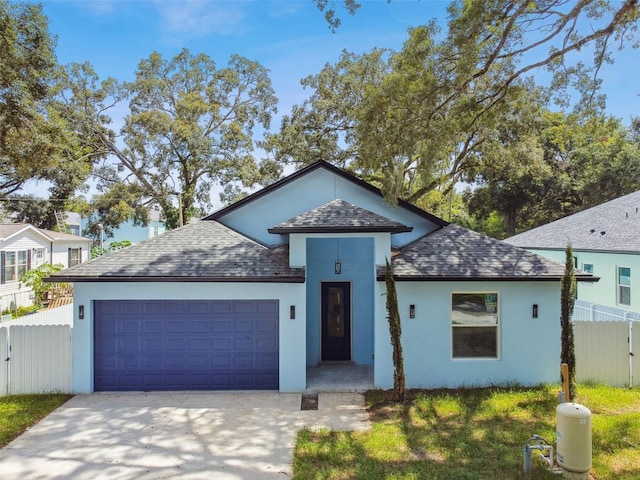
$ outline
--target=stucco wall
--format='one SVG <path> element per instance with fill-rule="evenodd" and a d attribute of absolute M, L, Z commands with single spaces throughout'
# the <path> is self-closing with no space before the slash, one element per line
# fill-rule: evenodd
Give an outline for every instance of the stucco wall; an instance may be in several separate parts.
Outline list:
<path fill-rule="evenodd" d="M 398 301 L 402 322 L 402 339 L 407 387 L 418 388 L 454 387 L 514 383 L 529 385 L 559 381 L 560 347 L 560 294 L 559 283 L 553 282 L 397 282 Z M 452 359 L 451 296 L 453 292 L 499 292 L 499 359 Z M 377 282 L 375 300 L 378 313 L 376 317 L 375 357 L 374 379 L 378 388 L 393 388 L 392 348 L 390 342 L 385 307 L 385 282 Z M 409 304 L 415 304 L 417 318 L 409 319 Z M 532 318 L 532 304 L 538 304 L 539 318 Z"/>
<path fill-rule="evenodd" d="M 337 238 L 312 238 L 307 240 L 307 356 L 306 360 L 308 365 L 317 365 L 321 360 L 321 282 L 349 282 L 351 286 L 351 321 L 352 359 L 355 364 L 371 365 L 373 361 L 373 338 L 374 308 L 373 293 L 375 280 L 374 253 L 374 238 L 339 238 L 339 248 Z M 334 266 L 338 251 L 343 271 L 340 275 L 336 275 Z"/>
<path fill-rule="evenodd" d="M 436 226 L 422 217 L 402 208 L 393 206 L 387 203 L 379 196 L 327 170 L 320 168 L 309 173 L 293 182 L 287 184 L 255 201 L 234 210 L 223 217 L 220 221 L 226 225 L 268 245 L 280 244 L 286 241 L 285 236 L 267 233 L 267 229 L 275 226 L 280 223 L 335 199 L 341 199 L 365 209 L 415 228 L 412 232 L 393 235 L 392 244 L 402 246 L 434 230 Z"/>
<path fill-rule="evenodd" d="M 205 300 L 228 299 L 234 300 L 251 299 L 279 299 L 280 318 L 279 329 L 279 345 L 280 391 L 302 391 L 306 388 L 305 345 L 306 328 L 305 309 L 306 296 L 304 284 L 209 283 L 75 283 L 74 288 L 73 380 L 73 392 L 78 393 L 91 393 L 93 389 L 93 300 L 157 299 L 166 300 L 174 299 Z M 291 305 L 296 305 L 296 318 L 292 320 L 289 314 Z M 78 314 L 81 304 L 85 310 L 85 319 L 79 319 Z"/>
<path fill-rule="evenodd" d="M 612 253 L 589 252 L 574 250 L 574 255 L 577 259 L 577 268 L 583 269 L 585 263 L 593 265 L 593 274 L 601 279 L 597 283 L 589 284 L 581 281 L 578 285 L 578 299 L 593 303 L 640 312 L 640 254 Z M 626 306 L 618 304 L 617 285 L 617 267 L 631 267 L 631 306 Z M 546 257 L 550 259 L 564 263 L 565 259 L 565 251 L 555 250 L 527 249 L 530 251 Z"/>

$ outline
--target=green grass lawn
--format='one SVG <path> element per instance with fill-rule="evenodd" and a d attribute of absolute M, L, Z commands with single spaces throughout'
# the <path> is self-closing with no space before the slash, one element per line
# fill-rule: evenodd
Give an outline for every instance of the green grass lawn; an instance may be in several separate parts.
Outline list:
<path fill-rule="evenodd" d="M 31 394 L 27 395 L 13 395 L 0 397 L 0 447 L 5 446 L 29 427 L 36 423 L 72 397 L 72 395 L 64 394 Z"/>
<path fill-rule="evenodd" d="M 533 474 L 523 474 L 523 447 L 528 438 L 536 434 L 551 442 L 555 442 L 555 411 L 557 404 L 557 385 L 533 388 L 506 388 L 411 391 L 406 405 L 393 403 L 390 391 L 370 391 L 365 395 L 373 428 L 367 432 L 300 431 L 295 448 L 293 468 L 295 479 L 460 479 L 497 480 L 563 478 L 546 471 L 541 460 L 533 462 Z M 640 390 L 580 385 L 576 402 L 588 407 L 592 411 L 593 453 L 592 479 L 640 479 Z"/>

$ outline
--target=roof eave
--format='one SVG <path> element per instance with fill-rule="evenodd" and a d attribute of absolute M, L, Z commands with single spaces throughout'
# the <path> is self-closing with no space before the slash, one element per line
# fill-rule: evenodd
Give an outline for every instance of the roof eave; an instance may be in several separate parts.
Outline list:
<path fill-rule="evenodd" d="M 268 232 L 272 234 L 313 233 L 404 233 L 413 231 L 413 227 L 406 226 L 392 227 L 317 227 L 312 226 L 308 227 L 277 227 L 269 228 Z"/>
<path fill-rule="evenodd" d="M 43 280 L 47 282 L 90 283 L 140 283 L 144 282 L 163 283 L 173 282 L 178 283 L 305 283 L 305 276 L 275 276 L 253 277 L 183 277 L 161 276 L 63 276 L 49 277 Z"/>
<path fill-rule="evenodd" d="M 463 281 L 478 282 L 501 281 L 532 281 L 536 282 L 543 281 L 552 281 L 556 282 L 561 280 L 562 276 L 557 275 L 541 276 L 479 276 L 475 277 L 465 276 L 426 275 L 414 275 L 408 276 L 404 275 L 394 275 L 395 281 L 418 282 L 441 281 Z M 582 282 L 597 282 L 600 277 L 577 277 L 576 280 Z M 386 276 L 378 274 L 377 281 L 384 281 Z"/>

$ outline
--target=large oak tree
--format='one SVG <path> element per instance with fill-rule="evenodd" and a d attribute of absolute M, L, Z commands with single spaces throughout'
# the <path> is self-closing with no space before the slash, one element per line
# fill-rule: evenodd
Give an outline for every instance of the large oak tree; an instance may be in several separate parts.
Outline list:
<path fill-rule="evenodd" d="M 216 183 L 225 187 L 224 194 L 233 197 L 241 186 L 251 186 L 280 172 L 271 164 L 259 166 L 253 158 L 253 135 L 256 125 L 267 129 L 277 104 L 267 70 L 258 63 L 236 55 L 232 56 L 227 66 L 220 68 L 206 54 L 192 55 L 186 48 L 172 58 L 166 59 L 156 52 L 140 62 L 133 82 L 120 82 L 112 78 L 101 80 L 89 64 L 74 64 L 66 67 L 64 87 L 59 96 L 60 111 L 73 124 L 93 156 L 102 159 L 94 172 L 103 193 L 96 199 L 103 212 L 116 211 L 117 215 L 102 215 L 100 219 L 109 227 L 129 218 L 144 224 L 148 205 L 155 204 L 162 209 L 169 227 L 176 226 L 181 213 L 185 222 L 211 204 L 211 190 Z M 121 126 L 113 126 L 111 115 L 121 114 L 125 108 L 127 113 Z"/>

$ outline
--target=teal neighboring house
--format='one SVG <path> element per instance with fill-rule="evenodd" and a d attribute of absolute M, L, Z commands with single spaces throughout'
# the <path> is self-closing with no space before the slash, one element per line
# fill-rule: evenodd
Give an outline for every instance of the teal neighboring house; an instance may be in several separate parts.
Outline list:
<path fill-rule="evenodd" d="M 403 201 L 390 205 L 377 188 L 321 160 L 201 220 L 51 276 L 52 280 L 74 283 L 73 387 L 75 392 L 179 390 L 274 390 L 299 393 L 307 388 L 307 369 L 322 364 L 336 362 L 370 366 L 376 388 L 393 387 L 393 362 L 386 307 L 386 260 L 392 263 L 401 318 L 406 380 L 408 388 L 458 387 L 514 383 L 529 385 L 557 381 L 560 352 L 560 283 L 564 265 L 447 222 Z M 580 273 L 581 280 L 590 280 L 592 275 Z"/>
<path fill-rule="evenodd" d="M 576 267 L 601 279 L 596 283 L 586 283 L 582 282 L 578 284 L 578 299 L 588 302 L 631 311 L 640 312 L 640 190 L 506 239 L 506 243 L 523 248 L 556 261 L 564 261 L 566 248 L 569 242 L 572 246 Z"/>
<path fill-rule="evenodd" d="M 158 210 L 150 209 L 150 220 L 148 225 L 134 225 L 133 221 L 129 221 L 125 222 L 113 230 L 113 235 L 108 237 L 105 234 L 104 243 L 105 247 L 114 242 L 121 242 L 127 240 L 133 243 L 137 243 L 160 235 L 166 231 L 165 223 L 161 220 Z M 87 228 L 89 219 L 74 212 L 65 212 L 65 223 L 69 232 L 75 235 L 81 235 Z"/>

